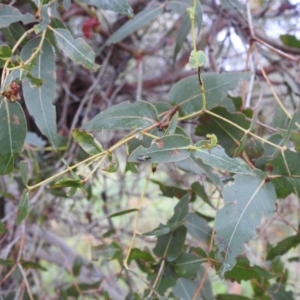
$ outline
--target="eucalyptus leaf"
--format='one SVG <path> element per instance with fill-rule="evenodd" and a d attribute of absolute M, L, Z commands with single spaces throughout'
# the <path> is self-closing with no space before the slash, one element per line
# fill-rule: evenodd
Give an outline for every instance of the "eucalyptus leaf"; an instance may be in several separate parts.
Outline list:
<path fill-rule="evenodd" d="M 2 175 L 10 173 L 13 170 L 14 164 L 15 155 L 21 152 L 23 144 L 25 140 L 27 127 L 26 122 L 25 116 L 21 106 L 18 102 L 11 103 L 10 101 L 0 96 L 0 142 L 0 174 Z"/>
<path fill-rule="evenodd" d="M 47 40 L 45 40 L 42 46 L 42 50 L 38 55 L 36 62 L 31 71 L 33 76 L 42 80 L 43 84 L 39 86 L 33 85 L 28 77 L 24 78 L 22 82 L 25 102 L 30 114 L 33 116 L 36 124 L 41 131 L 50 141 L 53 147 L 56 147 L 57 130 L 56 119 L 56 109 L 52 102 L 55 97 L 56 84 L 55 79 L 55 57 L 52 48 Z M 31 55 L 33 50 L 40 44 L 40 39 L 39 37 L 29 41 L 23 49 L 22 48 L 21 56 L 24 61 L 28 59 Z"/>
<path fill-rule="evenodd" d="M 220 276 L 223 277 L 226 271 L 231 270 L 235 265 L 237 256 L 244 252 L 244 243 L 256 237 L 256 229 L 260 224 L 263 217 L 271 217 L 275 211 L 276 195 L 275 188 L 271 182 L 266 182 L 266 176 L 261 172 L 256 172 L 256 176 L 240 175 L 233 176 L 235 180 L 234 184 L 228 185 L 223 190 L 223 196 L 225 204 L 224 207 L 217 211 L 215 226 L 216 233 L 214 238 L 218 249 L 218 257 L 222 264 L 220 271 Z"/>
<path fill-rule="evenodd" d="M 7 27 L 11 24 L 17 22 L 21 21 L 24 24 L 33 23 L 31 22 L 36 22 L 36 18 L 31 14 L 27 13 L 23 15 L 20 12 L 17 8 L 13 7 L 10 5 L 0 4 L 0 28 Z"/>
<path fill-rule="evenodd" d="M 157 5 L 152 5 L 147 7 L 136 15 L 135 14 L 134 18 L 126 23 L 119 29 L 115 32 L 106 40 L 105 45 L 108 45 L 117 43 L 137 30 L 146 25 L 155 19 L 162 13 L 163 9 L 163 5 L 155 6 Z"/>
<path fill-rule="evenodd" d="M 27 190 L 23 190 L 23 192 L 18 205 L 18 211 L 16 219 L 16 224 L 18 225 L 22 224 L 21 223 L 26 217 L 28 213 L 28 205 L 29 195 Z"/>
<path fill-rule="evenodd" d="M 73 39 L 70 32 L 68 30 L 61 28 L 52 28 L 53 31 L 58 44 L 61 49 L 70 59 L 76 63 L 81 65 L 89 70 L 93 71 L 97 71 L 100 66 L 94 63 L 95 58 L 95 54 L 88 44 L 81 38 Z"/>
<path fill-rule="evenodd" d="M 179 135 L 169 135 L 153 141 L 152 145 L 148 148 L 144 148 L 143 146 L 139 146 L 137 149 L 132 152 L 127 161 L 134 162 L 141 162 L 148 161 L 152 163 L 165 163 L 174 162 L 178 161 L 183 160 L 190 156 L 190 152 L 189 148 L 190 142 L 189 138 Z"/>
<path fill-rule="evenodd" d="M 120 130 L 135 129 L 140 129 L 148 127 L 154 124 L 158 121 L 158 118 L 156 110 L 153 105 L 145 101 L 137 101 L 133 103 L 127 101 L 111 107 L 97 115 L 94 118 L 83 125 L 82 128 L 89 131 L 99 130 L 120 129 Z"/>

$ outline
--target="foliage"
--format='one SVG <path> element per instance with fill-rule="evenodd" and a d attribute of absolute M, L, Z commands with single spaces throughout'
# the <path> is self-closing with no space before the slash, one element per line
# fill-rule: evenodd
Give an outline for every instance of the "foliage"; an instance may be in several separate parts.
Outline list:
<path fill-rule="evenodd" d="M 300 118 L 297 98 L 300 93 L 294 66 L 298 63 L 300 52 L 299 40 L 290 26 L 299 14 L 299 7 L 290 3 L 279 5 L 274 17 L 275 2 L 261 1 L 263 8 L 234 0 L 221 2 L 190 0 L 148 1 L 102 0 L 25 1 L 3 1 L 0 5 L 0 64 L 2 68 L 0 98 L 0 242 L 0 296 L 5 299 L 71 299 L 91 299 L 100 295 L 106 299 L 239 299 L 295 299 L 299 292 L 292 263 L 299 265 L 299 255 L 295 257 L 293 248 L 299 249 L 298 201 L 300 192 L 299 145 Z M 259 20 L 262 28 L 282 22 L 285 32 L 277 40 L 252 25 Z M 246 282 L 250 292 L 233 291 L 224 284 L 229 281 L 237 283 Z M 232 44 L 241 41 L 246 52 L 239 56 L 241 49 Z M 87 247 L 83 241 L 88 238 L 93 239 Z M 69 239 L 63 239 L 62 231 L 67 232 Z M 79 238 L 80 243 L 75 247 L 71 244 Z M 228 30 L 223 42 L 220 36 Z M 219 21 L 211 22 L 211 14 Z"/>

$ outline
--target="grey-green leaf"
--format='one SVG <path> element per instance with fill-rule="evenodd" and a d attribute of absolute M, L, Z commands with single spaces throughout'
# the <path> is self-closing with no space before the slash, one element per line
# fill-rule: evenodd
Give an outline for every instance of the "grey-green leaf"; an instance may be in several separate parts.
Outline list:
<path fill-rule="evenodd" d="M 0 142 L 0 174 L 2 175 L 10 173 L 13 169 L 14 165 L 14 156 L 21 151 L 25 140 L 27 127 L 25 118 L 24 113 L 21 106 L 18 102 L 12 103 L 1 96 L 0 99 Z"/>
<path fill-rule="evenodd" d="M 218 146 L 212 149 L 201 149 L 197 150 L 193 153 L 196 158 L 200 158 L 204 163 L 212 167 L 215 167 L 220 169 L 223 170 L 235 173 L 243 174 L 247 174 L 249 175 L 253 174 L 253 170 L 240 158 L 232 158 L 227 155 L 225 151 L 221 146 Z"/>
<path fill-rule="evenodd" d="M 266 178 L 261 171 L 257 171 L 256 176 L 236 175 L 234 184 L 227 185 L 223 191 L 223 196 L 225 204 L 223 208 L 217 211 L 215 227 L 216 231 L 215 242 L 218 247 L 218 258 L 222 261 L 222 265 L 219 276 L 223 277 L 225 272 L 232 269 L 236 262 L 236 257 L 244 252 L 244 243 L 256 237 L 256 227 L 260 225 L 262 217 L 271 217 L 275 211 L 276 195 L 275 188 L 271 182 L 266 182 Z"/>
<path fill-rule="evenodd" d="M 104 10 L 110 10 L 119 13 L 127 15 L 130 17 L 133 17 L 133 11 L 129 4 L 128 4 L 126 0 L 81 0 L 81 1 L 86 3 L 89 5 L 93 5 Z"/>
<path fill-rule="evenodd" d="M 55 57 L 51 46 L 46 39 L 43 44 L 42 49 L 36 60 L 36 64 L 31 71 L 32 75 L 43 80 L 43 84 L 39 87 L 33 86 L 27 77 L 23 79 L 23 90 L 25 102 L 30 114 L 32 115 L 38 127 L 41 131 L 49 140 L 54 148 L 56 144 L 57 129 L 56 124 L 56 111 L 55 107 L 52 103 L 55 97 L 56 84 L 55 79 Z M 36 38 L 32 40 L 22 49 L 21 56 L 23 60 L 27 60 L 31 56 L 33 49 L 37 47 L 40 42 L 40 38 Z"/>
<path fill-rule="evenodd" d="M 159 139 L 153 140 L 152 145 L 148 148 L 144 148 L 143 146 L 139 146 L 137 149 L 132 152 L 127 161 L 134 162 L 142 162 L 147 161 L 153 163 L 165 163 L 174 162 L 178 161 L 183 160 L 190 156 L 190 149 L 189 151 L 190 142 L 189 138 L 179 135 L 169 135 Z"/>
<path fill-rule="evenodd" d="M 28 202 L 29 198 L 28 191 L 26 190 L 24 190 L 20 199 L 18 206 L 18 211 L 15 223 L 18 225 L 24 220 L 27 215 L 28 211 Z"/>
<path fill-rule="evenodd" d="M 32 23 L 37 21 L 34 15 L 27 13 L 23 15 L 22 15 L 18 9 L 10 5 L 8 5 L 0 4 L 0 28 L 8 27 L 10 24 L 21 21 L 24 24 Z"/>
<path fill-rule="evenodd" d="M 93 71 L 97 71 L 100 66 L 94 63 L 95 57 L 95 53 L 85 41 L 81 38 L 74 39 L 69 31 L 65 29 L 59 28 L 52 28 L 53 31 L 58 44 L 61 49 L 70 59 L 76 63 L 81 65 L 89 70 Z"/>
<path fill-rule="evenodd" d="M 204 83 L 206 99 L 207 101 L 207 109 L 211 109 L 216 106 L 227 96 L 227 92 L 236 88 L 240 80 L 246 80 L 251 77 L 251 72 L 240 72 L 227 74 L 206 73 L 201 76 Z M 174 85 L 171 89 L 169 96 L 170 102 L 174 105 L 180 105 L 179 111 L 181 116 L 191 114 L 202 109 L 202 99 L 197 74 L 181 80 Z"/>
<path fill-rule="evenodd" d="M 158 257 L 165 257 L 169 261 L 174 261 L 180 254 L 182 250 L 186 236 L 187 230 L 184 226 L 181 226 L 176 229 L 175 230 L 164 235 L 162 235 L 158 237 L 156 246 L 153 249 L 153 253 Z"/>
<path fill-rule="evenodd" d="M 137 101 L 133 103 L 127 101 L 111 107 L 97 115 L 91 120 L 84 124 L 82 128 L 89 131 L 98 130 L 103 130 L 118 129 L 122 130 L 135 129 L 142 129 L 150 126 L 156 123 L 158 119 L 156 110 L 153 105 L 145 101 Z"/>
<path fill-rule="evenodd" d="M 95 155 L 100 153 L 103 152 L 103 149 L 100 143 L 96 140 L 94 138 L 91 134 L 88 133 L 75 128 L 73 131 L 72 135 L 73 137 L 78 143 L 81 146 L 84 151 L 91 155 Z"/>
<path fill-rule="evenodd" d="M 192 155 L 186 159 L 182 161 L 176 162 L 176 166 L 186 172 L 191 173 L 193 173 L 202 176 L 206 174 L 219 190 L 220 191 L 222 191 L 224 186 L 219 176 L 213 172 L 212 167 L 209 166 L 205 164 L 199 159 L 196 158 Z"/>
<path fill-rule="evenodd" d="M 193 213 L 188 213 L 186 217 L 185 218 L 185 222 L 184 224 L 186 228 L 187 226 L 188 232 L 188 233 L 192 235 L 193 237 L 197 239 L 197 241 L 208 242 L 211 234 L 211 229 L 208 225 L 206 220 L 198 216 L 197 214 Z"/>
<path fill-rule="evenodd" d="M 112 44 L 117 43 L 129 35 L 152 21 L 157 18 L 157 16 L 161 14 L 163 10 L 163 5 L 157 6 L 153 5 L 146 8 L 135 16 L 134 18 L 126 23 L 118 30 L 109 37 L 104 45 L 108 45 Z"/>

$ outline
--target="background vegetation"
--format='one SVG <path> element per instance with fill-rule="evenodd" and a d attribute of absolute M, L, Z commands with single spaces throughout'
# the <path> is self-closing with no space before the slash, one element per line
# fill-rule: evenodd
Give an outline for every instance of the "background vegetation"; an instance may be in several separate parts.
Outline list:
<path fill-rule="evenodd" d="M 0 130 L 0 299 L 299 299 L 299 248 L 300 138 L 299 89 L 300 27 L 299 23 L 300 5 L 290 1 L 186 0 L 152 1 L 136 0 L 100 1 L 90 0 L 25 0 L 21 1 L 0 1 L 0 65 L 1 69 Z"/>

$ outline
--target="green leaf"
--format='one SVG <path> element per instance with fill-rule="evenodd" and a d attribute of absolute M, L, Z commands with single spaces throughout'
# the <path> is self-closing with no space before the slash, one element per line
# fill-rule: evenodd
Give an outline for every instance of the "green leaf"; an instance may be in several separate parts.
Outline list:
<path fill-rule="evenodd" d="M 94 138 L 92 135 L 84 131 L 78 130 L 80 129 L 75 128 L 73 131 L 72 135 L 73 137 L 78 143 L 85 152 L 91 155 L 95 155 L 100 153 L 103 152 L 103 149 L 101 144 L 96 140 Z"/>
<path fill-rule="evenodd" d="M 173 261 L 177 259 L 181 252 L 185 241 L 187 230 L 184 226 L 179 227 L 173 231 L 158 237 L 157 242 L 154 248 L 153 249 L 153 253 L 158 257 L 166 257 L 167 261 Z"/>
<path fill-rule="evenodd" d="M 145 101 L 137 101 L 133 103 L 127 101 L 111 107 L 97 115 L 91 120 L 84 124 L 82 128 L 89 131 L 98 130 L 121 129 L 119 130 L 137 129 L 141 129 L 146 128 L 156 123 L 158 119 L 156 110 L 153 105 Z"/>
<path fill-rule="evenodd" d="M 48 5 L 42 5 L 40 12 L 41 21 L 37 24 L 34 27 L 36 35 L 47 29 L 47 27 L 51 21 L 51 19 L 48 13 L 49 7 Z"/>
<path fill-rule="evenodd" d="M 271 249 L 268 254 L 266 259 L 269 260 L 273 260 L 276 256 L 283 255 L 288 252 L 291 248 L 295 248 L 300 242 L 300 237 L 297 233 L 296 235 L 288 237 L 279 242 L 276 246 Z"/>
<path fill-rule="evenodd" d="M 201 76 L 204 83 L 206 99 L 207 99 L 207 109 L 210 110 L 217 105 L 227 96 L 227 92 L 236 88 L 240 80 L 247 80 L 253 74 L 250 72 L 240 73 L 235 73 L 222 74 L 212 73 L 206 73 Z M 180 105 L 179 111 L 181 116 L 185 116 L 196 112 L 202 110 L 202 101 L 201 92 L 199 87 L 199 83 L 197 75 L 182 79 L 171 88 L 169 95 L 170 102 L 174 105 Z"/>
<path fill-rule="evenodd" d="M 28 165 L 26 161 L 21 161 L 19 164 L 20 172 L 22 181 L 25 186 L 27 186 L 28 182 Z"/>
<path fill-rule="evenodd" d="M 82 180 L 78 179 L 70 179 L 66 178 L 58 181 L 52 185 L 51 186 L 51 187 L 49 188 L 54 189 L 65 187 L 74 187 L 79 188 L 83 187 L 83 185 Z"/>
<path fill-rule="evenodd" d="M 20 262 L 24 269 L 35 269 L 43 271 L 47 271 L 47 269 L 42 266 L 37 262 L 33 261 L 29 261 L 21 260 Z"/>
<path fill-rule="evenodd" d="M 215 298 L 217 300 L 252 300 L 249 298 L 244 296 L 233 294 L 217 294 Z"/>
<path fill-rule="evenodd" d="M 168 289 L 174 286 L 176 282 L 177 277 L 178 277 L 174 270 L 173 266 L 170 262 L 166 261 L 164 266 L 163 271 L 158 282 L 158 283 L 155 288 L 156 292 L 162 295 L 164 295 Z M 147 278 L 150 283 L 152 286 L 155 281 L 157 277 L 157 273 L 160 267 L 161 262 L 158 264 L 153 267 L 155 271 L 155 272 L 148 273 L 148 274 Z M 143 297 L 143 299 L 162 300 L 169 300 L 170 298 L 164 299 L 161 295 L 160 297 L 159 299 L 155 298 Z M 147 295 L 146 291 L 144 295 Z"/>
<path fill-rule="evenodd" d="M 0 64 L 1 64 L 0 66 L 3 67 L 5 63 L 6 60 L 10 59 L 12 55 L 12 51 L 10 47 L 6 45 L 2 45 L 0 48 Z"/>
<path fill-rule="evenodd" d="M 192 191 L 198 196 L 206 203 L 214 209 L 215 209 L 214 204 L 213 206 L 209 198 L 206 193 L 204 186 L 202 185 L 197 181 L 198 182 L 194 182 L 191 186 Z"/>
<path fill-rule="evenodd" d="M 130 162 L 127 162 L 126 165 L 125 169 L 125 173 L 128 171 L 130 171 L 135 174 L 139 173 L 138 172 L 138 170 L 135 164 Z"/>
<path fill-rule="evenodd" d="M 119 162 L 115 154 L 113 153 L 109 153 L 108 156 L 109 163 L 106 167 L 102 168 L 102 170 L 107 172 L 112 173 L 117 171 L 119 167 Z"/>
<path fill-rule="evenodd" d="M 200 149 L 195 151 L 193 155 L 197 158 L 200 158 L 203 162 L 204 163 L 212 167 L 215 167 L 219 169 L 235 173 L 251 175 L 253 174 L 253 170 L 240 158 L 232 158 L 227 155 L 222 147 L 218 146 L 212 149 Z M 197 147 L 198 143 L 195 146 Z"/>
<path fill-rule="evenodd" d="M 14 165 L 14 161 L 15 155 L 21 152 L 24 141 L 26 136 L 26 132 L 27 128 L 26 121 L 21 105 L 17 102 L 12 103 L 8 100 L 4 100 L 2 96 L 0 96 L 0 142 L 0 174 L 3 175 L 12 172 Z"/>
<path fill-rule="evenodd" d="M 180 22 L 180 27 L 177 29 L 176 34 L 176 42 L 174 50 L 173 60 L 175 61 L 178 54 L 183 45 L 184 42 L 187 38 L 189 32 L 191 28 L 191 24 L 190 20 L 189 15 L 185 13 L 185 14 L 182 15 L 179 22 Z"/>
<path fill-rule="evenodd" d="M 152 273 L 153 271 L 153 264 L 155 263 L 155 259 L 154 258 L 149 252 L 143 251 L 137 248 L 133 248 L 130 253 L 128 260 L 128 264 L 129 264 L 134 260 L 138 265 L 140 269 L 144 272 L 148 273 Z"/>
<path fill-rule="evenodd" d="M 109 218 L 113 218 L 119 216 L 131 213 L 139 210 L 137 209 L 127 209 L 129 210 L 125 210 L 109 215 Z"/>
<path fill-rule="evenodd" d="M 0 236 L 3 235 L 7 232 L 6 225 L 2 222 L 0 220 Z"/>
<path fill-rule="evenodd" d="M 173 60 L 175 61 L 178 54 L 183 45 L 184 42 L 187 38 L 189 32 L 191 28 L 191 23 L 189 15 L 187 12 L 187 8 L 191 7 L 193 5 L 193 1 L 189 0 L 170 0 L 167 5 L 166 10 L 170 10 L 174 13 L 181 15 L 181 17 L 178 22 L 180 26 L 176 31 L 176 42 L 174 50 Z M 202 24 L 202 9 L 201 5 L 199 1 L 197 1 L 196 6 L 196 8 L 195 19 L 199 29 L 201 28 Z"/>
<path fill-rule="evenodd" d="M 189 208 L 188 205 L 189 201 L 190 203 L 190 199 L 189 195 L 186 195 L 182 197 L 182 198 L 176 205 L 174 208 L 174 213 L 172 217 L 168 220 L 167 224 L 168 224 L 181 221 L 184 220 L 188 213 Z"/>
<path fill-rule="evenodd" d="M 192 254 L 188 253 L 182 253 L 173 263 L 175 270 L 179 277 L 190 278 L 195 277 L 199 268 L 201 260 L 197 257 Z"/>
<path fill-rule="evenodd" d="M 287 34 L 283 34 L 285 35 L 280 35 L 280 39 L 284 45 L 295 48 L 300 48 L 300 40 L 299 40 L 293 35 Z"/>
<path fill-rule="evenodd" d="M 40 85 L 42 85 L 44 81 L 39 78 L 38 78 L 34 76 L 30 73 L 27 73 L 26 76 L 29 80 L 33 88 L 35 87 L 38 88 L 42 86 Z"/>
<path fill-rule="evenodd" d="M 222 182 L 219 176 L 213 172 L 213 168 L 203 163 L 200 159 L 196 159 L 192 154 L 190 157 L 184 160 L 177 162 L 176 161 L 176 166 L 182 170 L 189 173 L 193 173 L 201 176 L 206 175 L 208 176 L 210 180 L 214 183 L 219 190 L 222 191 L 224 187 Z"/>
<path fill-rule="evenodd" d="M 192 51 L 189 58 L 189 67 L 197 69 L 199 67 L 203 66 L 206 60 L 206 56 L 204 52 L 201 50 L 200 50 L 196 52 L 193 49 Z"/>
<path fill-rule="evenodd" d="M 223 191 L 223 195 L 225 206 L 221 209 L 217 211 L 215 226 L 216 233 L 215 236 L 215 242 L 218 248 L 218 258 L 222 261 L 222 265 L 219 276 L 223 277 L 225 272 L 231 270 L 234 266 L 236 262 L 236 257 L 244 252 L 244 243 L 252 239 L 256 236 L 256 227 L 261 224 L 262 217 L 271 217 L 275 210 L 276 195 L 274 187 L 271 182 L 266 182 L 264 174 L 257 171 L 255 176 L 238 175 L 234 176 L 235 179 L 234 184 L 227 185 Z"/>
<path fill-rule="evenodd" d="M 240 142 L 240 144 L 235 150 L 233 157 L 236 157 L 240 155 L 245 150 L 247 139 L 248 141 L 248 135 L 244 133 L 244 134 Z M 252 132 L 255 126 L 257 121 L 258 113 L 256 112 L 253 117 L 251 121 L 250 127 L 248 128 L 249 132 Z M 259 145 L 256 146 L 259 147 Z M 253 139 L 255 140 L 254 137 Z"/>
<path fill-rule="evenodd" d="M 141 162 L 148 161 L 152 163 L 165 163 L 174 162 L 178 161 L 183 160 L 190 156 L 190 149 L 189 151 L 190 142 L 189 138 L 179 135 L 169 135 L 159 139 L 153 140 L 152 144 L 149 148 L 145 148 L 142 146 L 140 146 L 132 152 L 127 161 L 134 162 Z"/>
<path fill-rule="evenodd" d="M 33 23 L 31 22 L 36 22 L 36 18 L 32 15 L 28 13 L 22 15 L 18 9 L 9 5 L 0 4 L 0 28 L 7 27 L 11 24 L 17 22 L 21 21 L 24 24 Z"/>
<path fill-rule="evenodd" d="M 205 278 L 204 284 L 200 292 L 199 296 L 196 297 L 198 298 L 193 298 L 201 282 L 204 275 L 205 270 L 201 265 L 200 268 L 197 274 L 197 278 L 193 281 L 189 279 L 184 278 L 180 278 L 176 281 L 176 285 L 172 288 L 174 294 L 176 298 L 177 299 L 192 300 L 214 299 L 214 296 L 213 296 L 211 284 L 208 277 Z"/>
<path fill-rule="evenodd" d="M 29 144 L 37 148 L 41 149 L 46 146 L 46 141 L 45 141 L 35 133 L 33 132 L 27 132 L 26 136 L 25 143 Z"/>
<path fill-rule="evenodd" d="M 63 5 L 65 9 L 65 10 L 69 10 L 71 6 L 71 0 L 63 0 Z"/>
<path fill-rule="evenodd" d="M 148 232 L 142 234 L 145 236 L 149 236 L 153 237 L 154 236 L 156 237 L 161 236 L 173 231 L 177 228 L 184 224 L 184 221 L 182 220 L 177 220 L 179 221 L 172 222 L 168 222 L 167 225 L 160 224 L 157 228 Z"/>
<path fill-rule="evenodd" d="M 177 111 L 172 118 L 167 129 L 164 134 L 164 136 L 171 135 L 175 133 L 178 123 L 178 119 L 179 115 Z"/>
<path fill-rule="evenodd" d="M 124 14 L 130 17 L 133 17 L 133 11 L 129 4 L 128 4 L 126 0 L 108 0 L 110 1 L 104 0 L 80 0 L 83 2 L 87 3 L 88 5 L 92 5 L 104 10 L 110 10 L 119 13 Z"/>
<path fill-rule="evenodd" d="M 29 195 L 27 190 L 23 190 L 23 192 L 18 205 L 18 210 L 17 214 L 16 221 L 15 221 L 17 225 L 20 225 L 22 221 L 26 218 L 28 211 L 28 205 Z"/>
<path fill-rule="evenodd" d="M 206 136 L 206 134 L 214 133 L 218 137 L 218 142 L 226 151 L 227 155 L 233 156 L 238 146 L 238 142 L 243 138 L 244 134 L 241 130 L 230 124 L 229 123 L 209 114 L 203 114 L 199 119 L 200 125 L 196 127 L 195 134 L 201 136 Z M 250 126 L 250 122 L 247 120 L 245 115 L 241 113 L 229 113 L 226 108 L 222 107 L 217 107 L 211 110 L 214 113 L 221 116 L 226 119 L 243 128 L 247 130 Z"/>
<path fill-rule="evenodd" d="M 273 284 L 268 290 L 268 294 L 272 297 L 272 300 L 295 300 L 294 296 L 292 291 L 286 291 L 285 286 L 277 284 Z"/>
<path fill-rule="evenodd" d="M 74 260 L 72 268 L 72 275 L 76 277 L 78 277 L 78 276 L 80 273 L 81 268 L 84 263 L 82 258 L 81 257 L 77 255 Z"/>
<path fill-rule="evenodd" d="M 158 185 L 161 191 L 163 196 L 171 198 L 175 197 L 179 199 L 181 199 L 185 194 L 192 192 L 189 190 L 183 189 L 176 186 L 167 186 L 164 184 L 156 180 L 152 179 L 151 182 Z M 191 202 L 195 200 L 195 194 L 193 193 L 191 197 Z"/>
<path fill-rule="evenodd" d="M 117 259 L 121 256 L 122 252 L 122 250 L 119 245 L 115 242 L 113 242 L 109 245 L 103 245 L 93 246 L 91 247 L 92 255 L 92 259 L 93 261 L 97 261 L 98 259 L 103 257 L 107 260 L 112 260 Z"/>
<path fill-rule="evenodd" d="M 136 31 L 142 27 L 146 25 L 158 17 L 163 11 L 163 9 L 164 5 L 156 6 L 157 5 L 152 5 L 147 7 L 136 15 L 135 14 L 134 18 L 126 23 L 115 32 L 106 40 L 105 44 L 106 46 L 112 44 L 118 43 L 119 42 L 132 33 Z"/>
<path fill-rule="evenodd" d="M 95 54 L 88 44 L 81 38 L 73 39 L 70 32 L 68 30 L 60 28 L 52 28 L 53 31 L 58 44 L 61 49 L 65 54 L 69 58 L 76 63 L 81 65 L 89 70 L 93 71 L 97 71 L 100 66 L 94 63 L 95 58 Z"/>
<path fill-rule="evenodd" d="M 278 198 L 284 198 L 293 192 L 298 198 L 300 195 L 300 167 L 299 163 L 300 157 L 300 153 L 295 152 L 288 149 L 283 152 L 278 152 L 278 154 L 275 158 L 271 160 L 266 164 L 266 168 L 272 176 L 276 175 L 275 178 L 272 178 L 272 183 L 274 184 Z"/>
<path fill-rule="evenodd" d="M 184 220 L 186 220 L 184 224 L 188 231 L 188 233 L 192 235 L 197 241 L 201 241 L 206 243 L 209 241 L 211 234 L 212 229 L 209 227 L 206 220 L 198 216 L 197 214 L 193 213 L 188 213 Z"/>
<path fill-rule="evenodd" d="M 6 41 L 12 48 L 16 43 L 16 42 L 20 40 L 21 36 L 25 33 L 25 31 L 23 27 L 20 23 L 13 23 L 7 27 L 3 28 L 0 29 L 3 34 L 5 42 Z M 20 45 L 23 46 L 29 41 L 29 38 L 27 37 L 23 39 Z"/>
<path fill-rule="evenodd" d="M 55 97 L 56 90 L 55 73 L 55 57 L 52 48 L 46 39 L 43 44 L 42 49 L 36 60 L 36 65 L 32 67 L 31 73 L 33 76 L 43 80 L 43 84 L 39 87 L 33 86 L 28 78 L 24 78 L 22 82 L 23 86 L 23 91 L 25 102 L 30 114 L 34 119 L 36 124 L 40 130 L 49 140 L 55 149 L 56 143 L 57 131 L 56 120 L 56 111 L 55 107 L 52 103 Z M 31 55 L 33 50 L 40 44 L 40 38 L 36 38 L 32 40 L 22 49 L 21 56 L 24 61 L 28 59 Z"/>
<path fill-rule="evenodd" d="M 269 144 L 265 143 L 263 146 L 264 150 L 264 152 L 263 156 L 262 156 L 255 161 L 256 168 L 257 167 L 261 169 L 264 169 L 269 170 L 267 169 L 266 168 L 266 163 L 271 160 L 275 158 L 278 155 L 279 151 L 278 149 L 273 146 Z M 268 141 L 280 146 L 283 146 L 284 142 L 284 141 L 283 137 L 279 134 L 272 134 L 268 139 Z"/>
<path fill-rule="evenodd" d="M 275 274 L 268 271 L 259 266 L 256 265 L 252 266 L 251 265 L 249 261 L 246 257 L 238 257 L 237 260 L 236 264 L 233 268 L 233 269 L 227 272 L 226 273 L 224 277 L 226 279 L 240 283 L 243 281 L 254 280 L 261 281 L 263 278 L 268 280 L 281 275 L 279 274 Z M 217 260 L 212 260 L 213 265 L 216 269 L 218 272 L 221 266 L 221 263 L 216 261 Z"/>

